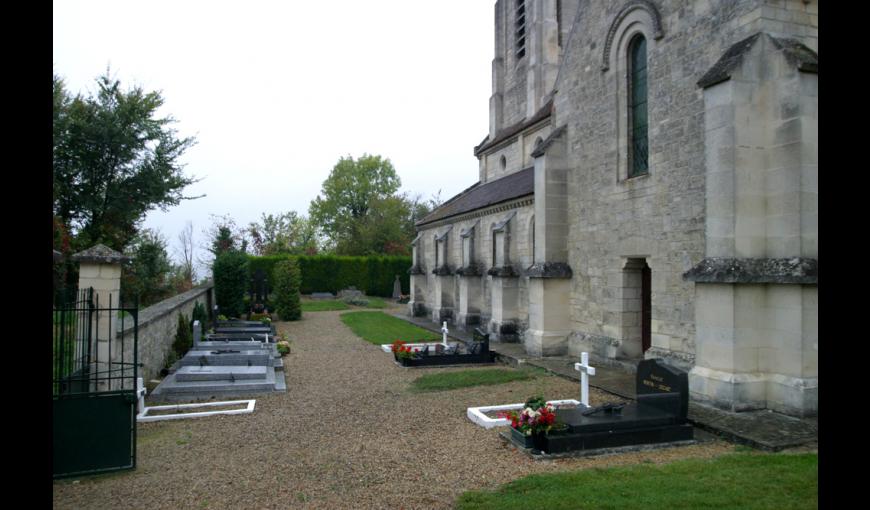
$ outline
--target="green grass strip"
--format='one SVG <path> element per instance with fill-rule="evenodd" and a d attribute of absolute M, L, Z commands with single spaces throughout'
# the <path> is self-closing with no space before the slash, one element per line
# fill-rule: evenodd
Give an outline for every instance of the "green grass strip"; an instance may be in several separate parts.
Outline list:
<path fill-rule="evenodd" d="M 573 472 L 528 476 L 502 486 L 496 491 L 468 491 L 457 499 L 457 509 L 512 509 L 545 508 L 549 510 L 568 509 L 743 509 L 816 509 L 818 505 L 818 454 L 740 454 L 728 455 L 708 460 L 691 459 L 663 465 L 648 464 L 604 469 L 589 469 Z"/>
<path fill-rule="evenodd" d="M 412 383 L 412 389 L 418 391 L 441 391 L 476 386 L 500 384 L 514 381 L 530 379 L 534 377 L 534 372 L 529 370 L 507 369 L 469 369 L 423 375 Z"/>
<path fill-rule="evenodd" d="M 418 327 L 403 320 L 378 311 L 372 312 L 348 312 L 340 315 L 341 320 L 358 336 L 371 343 L 379 345 L 392 343 L 397 340 L 402 340 L 409 343 L 424 341 L 437 341 L 441 339 L 440 335 Z"/>
<path fill-rule="evenodd" d="M 348 305 L 342 301 L 338 300 L 310 300 L 312 301 L 303 300 L 301 303 L 301 308 L 303 312 L 333 311 L 336 310 L 347 310 L 351 308 Z"/>

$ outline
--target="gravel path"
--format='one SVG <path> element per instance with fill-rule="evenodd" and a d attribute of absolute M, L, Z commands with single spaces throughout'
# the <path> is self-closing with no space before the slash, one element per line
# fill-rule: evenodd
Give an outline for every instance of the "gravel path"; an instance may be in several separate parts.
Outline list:
<path fill-rule="evenodd" d="M 254 414 L 138 424 L 138 466 L 134 471 L 53 482 L 53 502 L 56 509 L 125 508 L 450 508 L 458 495 L 469 489 L 494 488 L 508 481 L 533 473 L 715 456 L 734 450 L 732 445 L 720 441 L 690 446 L 588 458 L 536 462 L 503 444 L 496 429 L 486 430 L 467 420 L 466 407 L 519 402 L 536 393 L 549 398 L 577 398 L 577 384 L 555 376 L 544 376 L 528 381 L 424 394 L 409 392 L 410 383 L 420 375 L 457 369 L 403 369 L 378 347 L 357 338 L 338 318 L 342 312 L 306 313 L 302 321 L 276 324 L 292 341 L 292 353 L 284 358 L 288 392 L 258 397 Z M 592 405 L 618 399 L 591 388 Z"/>

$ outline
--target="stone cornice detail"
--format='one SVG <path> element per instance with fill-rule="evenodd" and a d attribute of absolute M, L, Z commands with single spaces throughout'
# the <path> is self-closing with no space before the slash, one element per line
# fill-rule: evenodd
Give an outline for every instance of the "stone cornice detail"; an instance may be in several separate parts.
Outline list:
<path fill-rule="evenodd" d="M 573 274 L 572 270 L 568 264 L 560 262 L 541 262 L 531 265 L 525 272 L 525 276 L 532 278 L 572 278 Z"/>
<path fill-rule="evenodd" d="M 414 265 L 408 270 L 408 274 L 413 275 L 417 275 L 426 274 L 425 270 L 419 265 Z"/>
<path fill-rule="evenodd" d="M 447 265 L 443 265 L 434 269 L 433 269 L 432 273 L 438 276 L 446 276 L 453 275 L 454 271 Z"/>
<path fill-rule="evenodd" d="M 472 265 L 458 268 L 455 272 L 456 275 L 467 277 L 481 276 L 483 275 L 483 271 L 479 264 L 474 264 Z"/>
<path fill-rule="evenodd" d="M 437 228 L 446 224 L 453 224 L 502 212 L 527 206 L 534 205 L 534 195 L 517 199 L 512 201 L 494 205 L 486 208 L 480 209 L 463 214 L 439 220 L 426 225 L 427 229 Z"/>
<path fill-rule="evenodd" d="M 496 266 L 498 267 L 493 267 L 488 270 L 486 274 L 497 277 L 518 277 L 519 275 L 512 266 Z"/>
<path fill-rule="evenodd" d="M 699 283 L 769 283 L 792 284 L 818 284 L 818 263 L 816 259 L 799 257 L 787 258 L 718 258 L 714 257 L 705 259 L 683 274 L 683 280 Z"/>

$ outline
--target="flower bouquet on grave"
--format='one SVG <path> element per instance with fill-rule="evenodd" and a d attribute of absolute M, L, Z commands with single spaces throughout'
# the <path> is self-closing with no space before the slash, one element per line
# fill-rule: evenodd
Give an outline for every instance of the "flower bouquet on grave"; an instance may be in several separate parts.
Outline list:
<path fill-rule="evenodd" d="M 410 347 L 406 345 L 406 342 L 400 340 L 396 340 L 391 346 L 391 350 L 394 354 L 397 361 L 401 361 L 403 359 L 412 359 L 419 350 L 416 348 L 413 352 Z"/>
<path fill-rule="evenodd" d="M 529 398 L 524 405 L 525 407 L 520 411 L 513 410 L 499 413 L 499 416 L 508 419 L 511 423 L 511 433 L 515 440 L 527 448 L 534 447 L 539 448 L 543 437 L 551 431 L 565 429 L 564 424 L 556 423 L 555 408 L 546 402 L 541 396 Z"/>

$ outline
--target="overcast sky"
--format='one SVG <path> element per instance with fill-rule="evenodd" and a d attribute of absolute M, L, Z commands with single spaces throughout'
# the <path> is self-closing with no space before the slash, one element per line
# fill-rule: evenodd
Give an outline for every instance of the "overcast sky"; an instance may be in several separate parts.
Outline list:
<path fill-rule="evenodd" d="M 439 190 L 444 201 L 477 181 L 478 162 L 472 150 L 487 135 L 493 52 L 493 0 L 400 0 L 238 1 L 158 0 L 142 1 L 60 0 L 53 2 L 53 71 L 64 78 L 70 92 L 95 92 L 95 79 L 109 67 L 125 88 L 133 84 L 161 92 L 165 100 L 160 116 L 172 115 L 179 136 L 195 136 L 199 142 L 184 155 L 185 173 L 203 179 L 184 191 L 191 196 L 206 194 L 205 198 L 184 202 L 166 212 L 151 211 L 143 226 L 160 230 L 170 242 L 170 254 L 174 254 L 178 235 L 188 220 L 193 222 L 196 243 L 204 243 L 203 230 L 211 225 L 209 214 L 230 214 L 240 226 L 259 220 L 261 214 L 294 210 L 304 215 L 339 157 L 378 154 L 391 160 L 402 181 L 402 190 L 428 198 Z"/>

